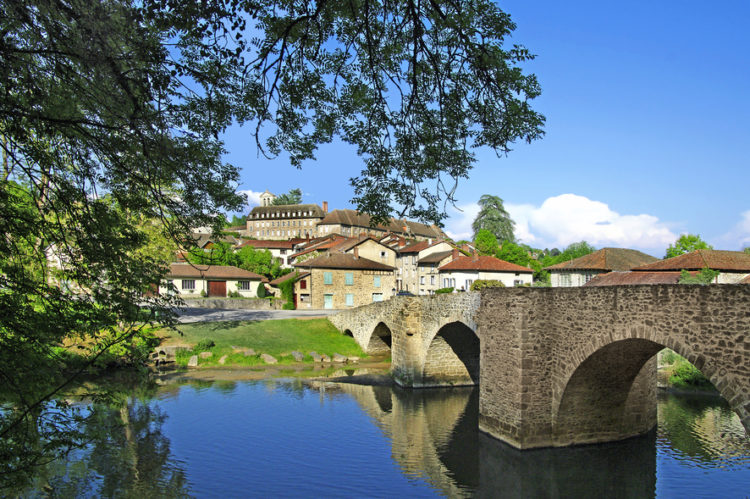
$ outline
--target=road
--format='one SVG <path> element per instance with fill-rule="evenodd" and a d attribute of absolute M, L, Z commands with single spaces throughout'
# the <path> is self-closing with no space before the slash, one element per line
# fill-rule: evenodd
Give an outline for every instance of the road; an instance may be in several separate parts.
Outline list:
<path fill-rule="evenodd" d="M 194 308 L 190 307 L 179 311 L 178 321 L 182 323 L 205 322 L 245 320 L 245 321 L 258 320 L 323 317 L 337 312 L 337 310 L 237 310 L 206 308 Z"/>

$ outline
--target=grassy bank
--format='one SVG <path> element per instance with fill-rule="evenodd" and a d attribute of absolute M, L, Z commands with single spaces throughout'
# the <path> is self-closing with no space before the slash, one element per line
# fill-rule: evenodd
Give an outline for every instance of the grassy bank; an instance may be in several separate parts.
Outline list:
<path fill-rule="evenodd" d="M 660 355 L 661 375 L 662 379 L 666 382 L 667 386 L 684 390 L 707 391 L 712 392 L 716 390 L 709 380 L 705 377 L 701 371 L 694 366 L 686 359 L 669 349 L 665 349 Z"/>
<path fill-rule="evenodd" d="M 259 357 L 261 353 L 267 353 L 278 359 L 280 364 L 295 363 L 291 351 L 299 351 L 305 355 L 304 361 L 313 361 L 308 354 L 312 351 L 330 356 L 336 353 L 347 356 L 356 356 L 361 358 L 366 356 L 357 343 L 351 337 L 343 335 L 326 319 L 283 319 L 281 320 L 213 322 L 180 325 L 179 329 L 183 334 L 182 336 L 172 331 L 162 332 L 163 344 L 184 344 L 193 346 L 193 351 L 178 351 L 177 364 L 186 365 L 189 357 L 202 351 L 210 351 L 213 355 L 207 359 L 200 359 L 200 365 L 219 365 L 218 361 L 222 356 L 227 355 L 225 365 L 259 365 L 264 363 Z M 253 349 L 256 355 L 245 355 L 244 349 Z M 212 342 L 214 347 L 208 347 Z"/>

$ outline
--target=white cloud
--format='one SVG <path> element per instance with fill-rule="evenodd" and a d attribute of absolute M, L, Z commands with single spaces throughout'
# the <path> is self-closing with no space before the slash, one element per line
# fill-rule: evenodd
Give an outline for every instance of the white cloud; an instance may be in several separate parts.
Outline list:
<path fill-rule="evenodd" d="M 259 206 L 260 204 L 260 195 L 263 192 L 257 192 L 250 190 L 239 190 L 238 193 L 246 195 L 248 203 L 247 204 L 248 207 Z"/>
<path fill-rule="evenodd" d="M 574 194 L 564 194 L 546 199 L 540 206 L 506 203 L 506 208 L 516 223 L 515 235 L 520 241 L 538 247 L 557 247 L 561 249 L 573 242 L 584 240 L 597 247 L 612 246 L 632 248 L 661 250 L 676 240 L 677 235 L 656 217 L 648 214 L 622 215 L 610 209 L 607 204 Z M 464 213 L 457 217 L 449 220 L 446 229 L 450 237 L 471 238 L 471 223 L 479 210 L 476 204 L 462 206 Z"/>
<path fill-rule="evenodd" d="M 462 240 L 471 240 L 473 237 L 473 231 L 471 226 L 480 209 L 477 203 L 468 204 L 449 208 L 448 213 L 450 218 L 447 220 L 445 230 L 448 235 L 455 241 Z"/>
<path fill-rule="evenodd" d="M 741 213 L 741 220 L 733 227 L 731 231 L 727 233 L 720 238 L 722 245 L 726 245 L 727 249 L 741 249 L 750 246 L 750 210 Z"/>

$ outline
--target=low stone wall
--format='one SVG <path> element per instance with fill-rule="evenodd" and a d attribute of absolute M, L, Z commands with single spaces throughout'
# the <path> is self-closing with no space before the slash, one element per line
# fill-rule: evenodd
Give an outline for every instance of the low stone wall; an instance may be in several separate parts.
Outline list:
<path fill-rule="evenodd" d="M 281 310 L 285 300 L 254 299 L 220 298 L 206 298 L 204 299 L 188 299 L 184 300 L 187 307 L 192 308 L 232 309 L 255 310 Z"/>

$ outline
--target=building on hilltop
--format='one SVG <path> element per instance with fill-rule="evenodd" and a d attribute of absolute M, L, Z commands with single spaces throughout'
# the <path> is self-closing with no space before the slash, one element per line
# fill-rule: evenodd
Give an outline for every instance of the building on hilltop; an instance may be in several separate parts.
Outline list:
<path fill-rule="evenodd" d="M 389 233 L 419 240 L 438 239 L 446 237 L 442 230 L 434 225 L 430 226 L 425 224 L 404 220 L 391 219 L 387 225 L 382 224 L 370 225 L 371 219 L 369 215 L 358 212 L 352 209 L 337 209 L 330 212 L 317 225 L 317 235 L 321 236 L 332 233 L 338 233 L 345 236 L 356 237 L 361 235 L 384 236 Z"/>
<path fill-rule="evenodd" d="M 613 271 L 626 271 L 638 266 L 653 263 L 659 259 L 636 250 L 619 248 L 604 248 L 602 249 L 575 259 L 544 268 L 551 273 L 551 287 L 572 287 L 584 285 L 597 275 Z"/>
<path fill-rule="evenodd" d="M 247 218 L 247 235 L 259 239 L 269 239 L 310 238 L 316 236 L 316 225 L 324 218 L 328 203 L 324 202 L 322 208 L 315 204 L 281 205 L 258 206 L 253 208 Z"/>
<path fill-rule="evenodd" d="M 276 196 L 267 190 L 265 191 L 259 195 L 260 201 L 260 206 L 266 207 L 267 206 L 271 206 L 276 197 Z"/>

